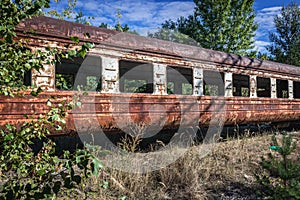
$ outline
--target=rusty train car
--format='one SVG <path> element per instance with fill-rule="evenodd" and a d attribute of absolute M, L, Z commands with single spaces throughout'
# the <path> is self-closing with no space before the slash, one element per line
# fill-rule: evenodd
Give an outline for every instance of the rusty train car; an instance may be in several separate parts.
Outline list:
<path fill-rule="evenodd" d="M 48 47 L 62 48 L 67 44 L 75 45 L 69 38 L 76 35 L 82 42 L 91 42 L 95 45 L 85 58 L 63 59 L 55 64 L 45 64 L 44 69 L 38 72 L 33 71 L 27 75 L 27 84 L 41 87 L 45 90 L 37 97 L 26 95 L 22 97 L 0 97 L 0 126 L 8 123 L 19 124 L 25 122 L 24 114 L 40 115 L 48 109 L 46 105 L 47 99 L 51 96 L 56 96 L 56 102 L 69 101 L 77 94 L 76 89 L 78 85 L 88 91 L 88 95 L 81 97 L 82 105 L 69 113 L 64 134 L 81 131 L 96 131 L 100 129 L 106 131 L 119 131 L 130 123 L 146 123 L 165 130 L 183 126 L 209 126 L 214 118 L 222 119 L 224 125 L 244 124 L 260 122 L 275 122 L 300 121 L 300 68 L 274 62 L 258 60 L 192 46 L 154 39 L 76 23 L 45 17 L 37 17 L 23 21 L 17 28 L 18 38 L 27 40 L 29 48 L 33 50 Z M 25 33 L 34 30 L 34 35 Z M 90 37 L 86 38 L 84 33 L 89 33 Z"/>

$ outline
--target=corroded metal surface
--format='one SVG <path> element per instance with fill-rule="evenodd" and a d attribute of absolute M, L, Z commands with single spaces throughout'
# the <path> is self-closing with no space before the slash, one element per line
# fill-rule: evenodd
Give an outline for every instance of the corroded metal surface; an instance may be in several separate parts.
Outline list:
<path fill-rule="evenodd" d="M 191 96 L 187 97 L 182 95 L 178 96 L 173 95 L 165 96 L 160 96 L 141 94 L 118 94 L 117 96 L 113 94 L 96 94 L 82 97 L 82 106 L 71 111 L 67 119 L 68 123 L 64 130 L 64 134 L 72 133 L 77 130 L 95 132 L 102 130 L 106 132 L 118 131 L 118 120 L 129 119 L 137 123 L 158 123 L 152 120 L 160 120 L 164 113 L 159 110 L 151 110 L 151 119 L 149 116 L 150 111 L 149 108 L 153 105 L 163 106 L 166 113 L 165 118 L 164 129 L 170 129 L 178 127 L 181 125 L 188 125 L 194 123 L 194 121 L 189 121 L 188 118 L 182 121 L 182 111 L 184 110 L 186 116 L 199 116 L 199 126 L 205 126 L 209 125 L 215 107 L 218 106 L 218 102 L 222 103 L 223 99 L 225 98 L 226 102 L 226 118 L 225 125 L 244 124 L 255 122 L 274 122 L 295 121 L 300 120 L 300 100 L 261 98 L 221 97 L 214 98 L 212 104 L 212 97 L 203 96 L 201 97 Z M 61 93 L 49 92 L 38 97 L 28 96 L 11 98 L 0 96 L 0 125 L 3 126 L 7 123 L 19 124 L 32 119 L 25 119 L 24 114 L 31 115 L 36 117 L 50 109 L 46 105 L 47 99 L 54 95 L 58 97 L 52 102 L 70 101 L 72 98 L 72 92 Z M 195 115 L 195 110 L 188 107 L 195 102 L 199 102 L 197 105 L 199 109 Z M 96 116 L 95 120 L 90 116 Z M 77 123 L 75 128 L 74 120 Z M 55 134 L 62 134 L 61 131 Z M 196 120 L 191 117 L 190 120 Z"/>
<path fill-rule="evenodd" d="M 82 41 L 90 41 L 96 43 L 104 40 L 118 33 L 108 29 L 91 26 L 57 19 L 43 16 L 35 17 L 23 21 L 18 25 L 16 30 L 20 33 L 26 31 L 26 33 L 31 33 L 30 35 L 33 37 L 46 37 L 50 40 L 59 41 L 65 40 L 70 42 L 69 38 L 74 36 L 78 37 Z M 85 37 L 87 32 L 91 37 Z"/>
<path fill-rule="evenodd" d="M 300 69 L 289 65 L 249 58 L 227 53 L 181 44 L 150 38 L 135 35 L 127 33 L 122 33 L 102 28 L 85 25 L 72 22 L 68 22 L 63 20 L 59 20 L 47 17 L 34 17 L 23 22 L 18 26 L 17 30 L 20 36 L 24 36 L 23 31 L 32 31 L 36 34 L 30 35 L 26 35 L 26 37 L 38 38 L 42 39 L 40 41 L 36 40 L 37 45 L 46 41 L 60 41 L 62 38 L 64 42 L 72 42 L 68 39 L 72 36 L 76 36 L 83 41 L 90 41 L 99 45 L 98 48 L 116 48 L 124 50 L 133 50 L 138 53 L 145 54 L 154 55 L 171 59 L 176 60 L 176 59 L 188 61 L 198 61 L 217 64 L 220 69 L 233 72 L 251 74 L 251 71 L 259 72 L 262 74 L 272 74 L 275 76 L 286 76 L 299 79 Z M 90 38 L 86 38 L 84 34 L 89 32 Z"/>
<path fill-rule="evenodd" d="M 216 109 L 225 103 L 225 125 L 244 124 L 255 122 L 275 122 L 300 121 L 300 99 L 293 99 L 293 86 L 292 81 L 300 81 L 300 68 L 278 63 L 258 60 L 206 49 L 124 33 L 45 17 L 36 17 L 22 22 L 17 29 L 18 39 L 26 39 L 29 47 L 34 51 L 48 46 L 63 49 L 65 44 L 76 45 L 68 39 L 72 36 L 77 36 L 81 40 L 95 43 L 96 47 L 90 50 L 90 55 L 101 57 L 101 70 L 102 88 L 101 92 L 91 92 L 88 96 L 82 97 L 82 106 L 71 111 L 67 119 L 68 123 L 64 131 L 52 134 L 73 133 L 79 130 L 96 132 L 100 130 L 109 132 L 118 131 L 118 124 L 121 120 L 126 124 L 126 119 L 139 123 L 155 123 L 164 122 L 164 129 L 172 129 L 182 125 L 197 124 L 201 126 L 208 126 Z M 44 69 L 39 72 L 33 71 L 32 81 L 34 85 L 43 87 L 47 91 L 36 97 L 28 96 L 11 98 L 0 96 L 0 126 L 10 123 L 18 125 L 31 119 L 24 118 L 24 114 L 32 116 L 36 118 L 50 109 L 45 105 L 50 96 L 56 96 L 54 103 L 65 101 L 71 101 L 74 92 L 59 91 L 55 90 L 55 65 L 45 65 Z M 153 66 L 153 74 L 154 94 L 137 94 L 119 93 L 119 60 L 124 60 L 149 63 Z M 193 96 L 177 95 L 167 95 L 167 66 L 175 66 L 193 69 Z M 203 84 L 205 70 L 222 72 L 225 76 L 225 97 L 215 97 L 203 96 L 204 92 Z M 233 74 L 249 75 L 249 89 L 250 97 L 233 97 Z M 257 98 L 256 77 L 270 78 L 271 98 Z M 276 79 L 288 80 L 289 99 L 276 99 Z M 84 33 L 89 33 L 90 38 L 85 38 Z M 24 31 L 35 33 L 25 35 Z M 190 117 L 183 117 L 183 110 L 185 115 Z"/>

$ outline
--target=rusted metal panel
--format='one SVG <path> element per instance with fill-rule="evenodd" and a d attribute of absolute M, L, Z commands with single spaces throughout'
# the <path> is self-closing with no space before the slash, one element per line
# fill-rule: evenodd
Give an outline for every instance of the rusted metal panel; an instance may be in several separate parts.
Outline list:
<path fill-rule="evenodd" d="M 262 75 L 267 77 L 282 78 L 289 78 L 292 80 L 299 80 L 300 69 L 284 64 L 277 63 L 269 61 L 265 61 L 243 57 L 235 55 L 192 46 L 164 41 L 156 39 L 139 36 L 127 33 L 122 33 L 106 29 L 55 19 L 47 17 L 33 17 L 35 18 L 25 20 L 18 26 L 17 30 L 19 35 L 24 37 L 23 31 L 30 31 L 34 30 L 35 35 L 27 36 L 25 37 L 38 38 L 42 39 L 39 41 L 33 40 L 32 42 L 36 41 L 36 43 L 46 43 L 45 40 L 56 42 L 61 40 L 63 42 L 70 42 L 69 37 L 73 36 L 77 36 L 83 41 L 89 41 L 98 44 L 95 48 L 116 49 L 127 51 L 135 52 L 140 55 L 145 54 L 162 61 L 163 59 L 170 63 L 177 60 L 177 62 L 181 60 L 180 64 L 192 67 L 194 62 L 211 64 L 217 66 L 218 70 L 224 70 L 225 67 L 228 72 L 237 73 L 243 73 L 255 75 Z M 88 33 L 90 34 L 90 38 L 86 38 L 83 34 Z"/>
<path fill-rule="evenodd" d="M 195 96 L 173 95 L 165 95 L 158 98 L 156 95 L 140 94 L 104 94 L 94 93 L 82 97 L 82 106 L 77 108 L 69 113 L 67 126 L 64 133 L 73 133 L 76 131 L 85 131 L 96 132 L 100 130 L 107 132 L 114 131 L 118 131 L 118 123 L 124 123 L 128 119 L 136 123 L 159 123 L 164 122 L 164 129 L 168 129 L 175 128 L 179 126 L 187 126 L 194 123 L 195 118 L 186 116 L 199 116 L 198 120 L 199 126 L 207 126 L 212 119 L 213 113 L 218 106 L 222 106 L 224 99 L 226 112 L 225 124 L 229 125 L 250 123 L 255 122 L 266 122 L 271 121 L 275 122 L 286 121 L 296 121 L 300 119 L 300 100 L 261 98 L 231 97 L 213 97 L 203 96 L 199 97 Z M 36 117 L 50 109 L 46 105 L 47 99 L 54 95 L 58 97 L 54 100 L 54 104 L 66 100 L 70 101 L 74 93 L 70 92 L 47 92 L 38 97 L 29 96 L 12 98 L 0 96 L 0 125 L 3 126 L 7 123 L 20 124 L 30 119 L 24 119 L 24 114 L 36 116 Z M 197 106 L 197 110 L 189 108 L 192 106 Z"/>
<path fill-rule="evenodd" d="M 23 32 L 25 31 L 33 35 L 37 35 L 46 36 L 48 39 L 57 41 L 57 38 L 61 38 L 70 42 L 69 38 L 76 36 L 82 41 L 88 41 L 96 43 L 104 40 L 118 33 L 118 32 L 103 28 L 96 27 L 88 25 L 71 22 L 43 16 L 39 16 L 37 17 L 32 17 L 31 19 L 27 19 L 23 21 L 17 26 L 16 30 L 19 32 Z M 91 37 L 85 37 L 87 32 Z"/>

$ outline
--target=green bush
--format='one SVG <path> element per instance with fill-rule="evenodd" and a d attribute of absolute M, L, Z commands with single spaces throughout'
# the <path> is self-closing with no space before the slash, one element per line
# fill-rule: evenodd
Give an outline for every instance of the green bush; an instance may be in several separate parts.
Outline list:
<path fill-rule="evenodd" d="M 55 143 L 48 139 L 49 132 L 49 128 L 60 130 L 62 125 L 66 123 L 64 119 L 67 114 L 66 111 L 73 107 L 73 103 L 53 105 L 49 100 L 47 105 L 51 107 L 47 115 L 41 116 L 37 119 L 33 119 L 29 122 L 23 124 L 20 128 L 7 124 L 5 129 L 0 130 L 0 145 L 2 150 L 0 154 L 0 199 L 40 199 L 44 198 L 55 197 L 63 192 L 80 187 L 89 176 L 93 175 L 98 175 L 98 171 L 103 167 L 99 160 L 95 157 L 86 149 L 78 149 L 73 155 L 66 151 L 60 159 L 55 154 Z M 44 142 L 42 148 L 38 153 L 34 153 L 31 147 L 33 139 L 38 139 Z"/>

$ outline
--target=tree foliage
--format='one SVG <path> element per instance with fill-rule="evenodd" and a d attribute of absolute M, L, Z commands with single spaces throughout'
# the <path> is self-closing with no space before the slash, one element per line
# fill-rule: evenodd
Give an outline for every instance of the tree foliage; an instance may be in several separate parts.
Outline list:
<path fill-rule="evenodd" d="M 38 15 L 44 7 L 49 7 L 49 0 L 33 1 L 17 1 L 13 2 L 9 0 L 2 0 L 0 6 L 0 53 L 0 76 L 2 77 L 0 80 L 0 94 L 8 95 L 12 96 L 14 91 L 18 91 L 25 88 L 23 82 L 24 74 L 28 71 L 33 69 L 38 70 L 44 67 L 42 61 L 47 57 L 47 53 L 43 53 L 40 51 L 33 52 L 28 48 L 26 46 L 26 42 L 21 40 L 17 41 L 13 39 L 16 35 L 15 31 L 15 27 L 24 19 L 33 16 Z"/>
<path fill-rule="evenodd" d="M 77 150 L 73 155 L 66 150 L 61 158 L 55 155 L 55 143 L 48 138 L 51 130 L 61 131 L 66 122 L 65 118 L 68 114 L 69 110 L 80 105 L 80 96 L 74 96 L 72 102 L 64 102 L 53 104 L 50 99 L 47 102 L 48 110 L 38 116 L 26 116 L 27 121 L 17 127 L 10 124 L 0 128 L 0 199 L 31 199 L 54 198 L 58 196 L 63 191 L 70 191 L 75 188 L 80 187 L 87 178 L 92 175 L 98 175 L 99 169 L 103 167 L 99 160 L 88 151 L 84 149 Z M 15 27 L 23 20 L 40 14 L 43 8 L 49 7 L 49 0 L 22 0 L 18 1 L 2 0 L 0 6 L 0 73 L 1 77 L 0 82 L 0 95 L 8 96 L 13 96 L 18 92 L 28 88 L 24 87 L 22 78 L 26 71 L 35 70 L 42 70 L 45 63 L 50 63 L 54 64 L 55 60 L 49 59 L 49 55 L 55 55 L 67 58 L 77 56 L 84 57 L 93 44 L 87 43 L 82 44 L 81 48 L 69 50 L 67 46 L 63 55 L 60 51 L 54 48 L 46 47 L 42 50 L 32 51 L 26 41 L 16 37 Z M 33 141 L 39 141 L 43 142 L 40 152 L 33 152 Z M 79 46 L 80 40 L 76 37 L 69 38 Z M 39 88 L 31 92 L 32 95 L 37 95 L 42 90 Z"/>
<path fill-rule="evenodd" d="M 255 14 L 253 7 L 254 0 L 223 0 L 219 1 L 213 0 L 194 0 L 195 6 L 194 13 L 186 18 L 181 17 L 175 22 L 170 20 L 165 22 L 162 26 L 162 28 L 170 29 L 181 33 L 187 35 L 198 43 L 201 47 L 243 55 L 248 55 L 250 50 L 253 48 L 253 37 L 255 36 L 255 32 L 257 28 L 257 24 L 254 22 Z M 159 38 L 161 34 L 155 34 L 153 36 Z"/>
<path fill-rule="evenodd" d="M 274 21 L 276 29 L 276 32 L 270 33 L 269 37 L 272 44 L 267 47 L 268 50 L 272 56 L 272 59 L 278 62 L 295 65 L 300 66 L 300 52 L 299 48 L 300 44 L 300 9 L 297 3 L 293 2 L 285 7 L 283 6 L 279 15 L 275 16 Z"/>
<path fill-rule="evenodd" d="M 193 39 L 187 34 L 181 33 L 185 30 L 182 30 L 182 32 L 180 32 L 176 26 L 176 23 L 170 20 L 168 21 L 166 21 L 158 31 L 154 33 L 148 33 L 148 37 L 161 39 L 164 40 L 171 41 L 173 42 L 186 44 L 188 45 L 199 46 L 199 43 Z"/>

